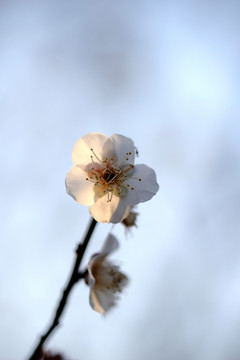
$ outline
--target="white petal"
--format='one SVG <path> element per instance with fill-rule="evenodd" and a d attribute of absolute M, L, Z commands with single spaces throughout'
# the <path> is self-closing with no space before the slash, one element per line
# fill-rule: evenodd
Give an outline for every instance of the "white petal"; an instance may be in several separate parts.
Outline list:
<path fill-rule="evenodd" d="M 106 256 L 114 251 L 118 248 L 119 244 L 119 243 L 116 237 L 110 233 L 105 241 L 105 242 L 100 252 L 102 256 Z"/>
<path fill-rule="evenodd" d="M 116 166 L 122 167 L 120 166 L 125 163 L 134 164 L 135 151 L 134 150 L 134 144 L 132 140 L 131 139 L 121 135 L 115 134 L 108 138 L 107 140 L 104 144 L 103 149 L 103 156 L 109 158 L 109 157 L 113 157 L 116 161 Z"/>
<path fill-rule="evenodd" d="M 94 288 L 95 284 L 95 279 L 93 275 L 93 269 L 94 265 L 99 258 L 100 257 L 99 254 L 97 254 L 93 256 L 92 257 L 89 262 L 88 265 L 88 284 L 91 289 Z"/>
<path fill-rule="evenodd" d="M 100 290 L 98 290 L 96 282 L 92 272 L 92 269 L 96 261 L 98 261 L 100 257 L 103 257 L 99 254 L 95 256 L 93 256 L 88 265 L 88 284 L 90 287 L 90 292 L 89 301 L 92 308 L 94 310 L 98 312 L 103 314 L 104 312 L 108 310 L 108 308 L 113 306 L 114 304 L 114 294 L 110 291 L 106 291 L 106 293 Z"/>
<path fill-rule="evenodd" d="M 94 202 L 94 198 L 95 194 L 93 190 L 93 183 L 88 180 L 86 180 L 86 172 L 77 166 L 73 166 L 70 170 L 65 179 L 66 189 L 67 193 L 72 196 L 75 200 L 83 205 L 89 206 L 93 204 Z"/>
<path fill-rule="evenodd" d="M 128 205 L 132 206 L 137 204 L 143 202 L 150 200 L 157 192 L 159 188 L 154 170 L 149 167 L 145 165 L 141 164 L 142 165 L 135 165 L 133 174 L 130 179 L 127 179 L 125 183 L 130 185 L 127 196 Z M 133 190 L 130 189 L 133 188 Z"/>
<path fill-rule="evenodd" d="M 90 304 L 94 310 L 99 312 L 100 313 L 105 313 L 111 309 L 112 307 L 116 305 L 116 300 L 118 297 L 118 296 L 110 291 L 106 292 L 100 291 L 98 291 L 95 289 L 90 292 Z"/>
<path fill-rule="evenodd" d="M 116 237 L 110 233 L 106 239 L 100 252 L 92 256 L 88 264 L 88 283 L 91 288 L 93 288 L 95 284 L 95 279 L 93 274 L 93 270 L 94 266 L 98 264 L 100 267 L 105 260 L 106 255 L 107 256 L 118 248 L 119 244 L 119 243 Z"/>
<path fill-rule="evenodd" d="M 105 312 L 105 311 L 101 305 L 97 295 L 94 289 L 91 289 L 89 299 L 90 307 L 91 305 L 92 309 L 102 314 Z"/>
<path fill-rule="evenodd" d="M 126 200 L 126 198 L 122 198 L 113 195 L 112 200 L 108 202 L 108 195 L 106 195 L 96 200 L 98 201 L 96 201 L 89 209 L 91 214 L 98 222 L 109 223 L 118 223 L 122 221 L 127 215 L 128 205 L 129 205 Z"/>
<path fill-rule="evenodd" d="M 113 214 L 111 218 L 111 223 L 118 223 L 125 219 L 128 215 L 130 211 L 130 206 L 128 206 L 128 200 L 125 196 L 124 198 L 120 198 L 120 200 L 118 206 Z"/>
<path fill-rule="evenodd" d="M 86 164 L 91 163 L 91 155 L 95 156 L 94 155 L 90 149 L 92 148 L 99 159 L 102 160 L 102 149 L 105 142 L 108 138 L 107 136 L 101 133 L 89 133 L 78 140 L 75 144 L 73 148 L 72 155 L 72 160 L 74 165 L 79 164 L 83 164 L 88 165 Z M 92 159 L 96 162 L 97 162 L 97 158 L 95 157 Z"/>

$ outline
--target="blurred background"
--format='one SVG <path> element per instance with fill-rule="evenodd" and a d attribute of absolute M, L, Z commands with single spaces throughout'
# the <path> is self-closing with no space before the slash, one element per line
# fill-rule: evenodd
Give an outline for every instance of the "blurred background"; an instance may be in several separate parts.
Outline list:
<path fill-rule="evenodd" d="M 240 201 L 239 82 L 240 78 L 239 25 L 240 1 L 136 0 L 79 0 L 5 1 L 0 3 L 0 100 L 1 182 L 0 233 L 1 241 L 0 264 L 0 339 L 0 360 L 26 359 L 40 335 L 47 326 L 70 271 L 76 245 L 82 238 L 90 218 L 88 209 L 76 203 L 65 191 L 64 179 L 71 166 L 72 147 L 77 139 L 89 132 L 118 133 L 132 138 L 139 151 L 138 163 L 145 163 L 155 169 L 161 189 L 151 201 L 138 206 L 138 228 L 133 228 L 127 236 L 122 225 L 98 224 L 83 264 L 101 247 L 110 229 L 121 242 L 121 248 L 112 256 L 131 280 L 116 309 L 104 317 L 91 310 L 88 301 L 89 291 L 84 282 L 75 287 L 59 327 L 48 342 L 45 348 L 65 354 L 67 360 L 143 360 L 150 359 L 173 360 L 240 360 Z"/>

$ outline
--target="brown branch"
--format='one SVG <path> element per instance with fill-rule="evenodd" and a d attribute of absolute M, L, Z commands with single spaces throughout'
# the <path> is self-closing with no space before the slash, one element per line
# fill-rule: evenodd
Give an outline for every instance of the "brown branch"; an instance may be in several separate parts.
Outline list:
<path fill-rule="evenodd" d="M 79 276 L 79 269 L 83 256 L 94 229 L 97 223 L 95 219 L 92 218 L 89 227 L 88 231 L 83 242 L 78 245 L 76 252 L 76 257 L 72 272 L 71 273 L 69 281 L 65 289 L 64 290 L 58 306 L 56 310 L 55 315 L 51 324 L 48 329 L 41 337 L 38 343 L 29 360 L 41 360 L 42 347 L 45 342 L 49 336 L 58 325 L 59 321 L 64 309 L 67 302 L 68 297 L 73 287 L 82 276 Z"/>

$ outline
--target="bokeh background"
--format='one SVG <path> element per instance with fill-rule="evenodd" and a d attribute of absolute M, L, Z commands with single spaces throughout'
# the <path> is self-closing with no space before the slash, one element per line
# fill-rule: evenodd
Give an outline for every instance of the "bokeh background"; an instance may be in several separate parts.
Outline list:
<path fill-rule="evenodd" d="M 33 346 L 48 323 L 70 271 L 76 245 L 82 237 L 89 220 L 88 209 L 76 203 L 65 192 L 64 178 L 71 166 L 71 151 L 76 140 L 88 132 L 117 133 L 133 138 L 139 152 L 138 163 L 145 163 L 155 169 L 161 187 L 159 193 L 149 202 L 138 206 L 138 226 L 127 235 L 122 225 L 98 224 L 84 261 L 85 265 L 90 255 L 99 249 L 110 230 L 118 237 L 122 247 L 113 256 L 131 280 L 117 307 L 106 318 L 91 310 L 88 301 L 88 287 L 81 282 L 74 290 L 62 320 L 62 324 L 47 343 L 47 349 L 64 353 L 68 360 L 143 360 L 150 359 L 173 360 L 239 360 L 240 356 L 240 156 L 239 94 L 240 86 L 239 15 L 240 1 L 136 0 L 79 0 L 5 1 L 0 1 L 0 58 L 1 180 L 0 233 L 1 241 L 0 264 L 0 339 L 0 360 L 27 359 Z"/>

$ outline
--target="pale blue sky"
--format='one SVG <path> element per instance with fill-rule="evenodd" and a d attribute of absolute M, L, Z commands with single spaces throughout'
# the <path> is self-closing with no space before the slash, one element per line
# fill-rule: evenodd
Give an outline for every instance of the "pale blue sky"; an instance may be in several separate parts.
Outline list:
<path fill-rule="evenodd" d="M 47 324 L 69 273 L 76 244 L 80 240 L 89 220 L 88 209 L 76 203 L 65 192 L 64 178 L 71 166 L 71 151 L 76 140 L 88 132 L 117 133 L 133 138 L 139 152 L 138 163 L 145 163 L 156 170 L 161 189 L 153 200 L 138 207 L 138 226 L 127 238 L 121 225 L 114 226 L 113 232 L 121 243 L 121 248 L 113 256 L 131 280 L 117 308 L 105 318 L 92 311 L 88 303 L 88 289 L 83 283 L 75 288 L 59 328 L 47 344 L 48 349 L 63 351 L 69 360 L 142 360 L 151 359 L 174 360 L 236 360 L 240 355 L 239 336 L 240 326 L 240 234 L 239 215 L 240 211 L 239 76 L 239 1 L 233 1 L 95 1 L 36 1 L 2 1 L 0 5 L 0 70 L 1 164 L 1 205 L 0 306 L 1 315 L 0 330 L 1 337 L 0 358 L 6 360 L 25 359 L 35 341 Z M 112 225 L 98 224 L 84 262 L 101 247 Z"/>

